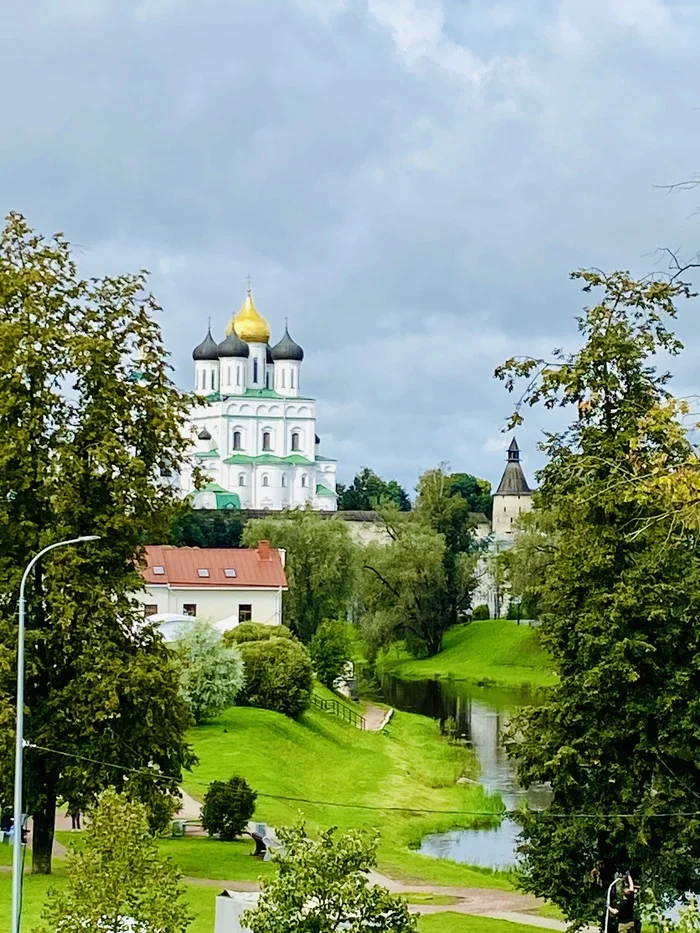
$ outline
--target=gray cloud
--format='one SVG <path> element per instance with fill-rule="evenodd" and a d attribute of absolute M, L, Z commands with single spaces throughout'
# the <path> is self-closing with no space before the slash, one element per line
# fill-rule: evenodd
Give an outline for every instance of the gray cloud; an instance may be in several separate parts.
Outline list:
<path fill-rule="evenodd" d="M 191 380 L 190 352 L 211 317 L 219 333 L 242 299 L 245 275 L 252 272 L 257 304 L 278 333 L 285 315 L 306 352 L 305 388 L 317 395 L 324 452 L 341 457 L 343 479 L 366 463 L 412 487 L 420 470 L 441 460 L 497 481 L 503 458 L 499 431 L 512 402 L 490 375 L 495 365 L 516 352 L 541 352 L 575 337 L 572 318 L 583 301 L 567 272 L 582 265 L 649 271 L 657 245 L 694 247 L 699 239 L 692 196 L 667 196 L 652 187 L 696 172 L 699 15 L 693 6 L 659 0 L 563 0 L 533 4 L 479 0 L 236 0 L 47 0 L 41 5 L 5 5 L 0 45 L 6 88 L 0 132 L 0 200 L 5 209 L 21 209 L 45 233 L 62 228 L 81 249 L 86 272 L 148 267 L 164 309 L 163 326 L 183 386 Z M 698 328 L 688 310 L 682 327 L 691 351 L 680 367 L 684 388 L 695 386 Z M 534 413 L 519 434 L 530 474 L 539 462 L 534 446 L 547 417 Z"/>

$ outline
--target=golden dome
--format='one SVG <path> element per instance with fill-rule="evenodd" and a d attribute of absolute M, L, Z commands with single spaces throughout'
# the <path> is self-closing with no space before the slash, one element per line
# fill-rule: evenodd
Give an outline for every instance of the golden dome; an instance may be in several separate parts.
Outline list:
<path fill-rule="evenodd" d="M 229 335 L 233 329 L 237 336 L 248 343 L 253 342 L 267 344 L 270 338 L 270 329 L 267 322 L 258 311 L 254 304 L 250 288 L 248 288 L 246 298 L 240 310 L 232 319 L 226 329 L 226 334 Z"/>

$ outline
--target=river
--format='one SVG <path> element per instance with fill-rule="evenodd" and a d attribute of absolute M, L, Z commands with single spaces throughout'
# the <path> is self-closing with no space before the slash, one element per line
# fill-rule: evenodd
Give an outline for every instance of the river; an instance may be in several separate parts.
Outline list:
<path fill-rule="evenodd" d="M 525 688 L 480 687 L 461 681 L 408 681 L 386 674 L 380 679 L 384 701 L 400 710 L 418 713 L 438 720 L 455 719 L 459 733 L 475 752 L 480 766 L 480 782 L 486 789 L 500 793 L 507 809 L 513 810 L 526 794 L 517 784 L 514 765 L 507 757 L 502 744 L 503 733 L 514 708 L 537 703 L 537 694 Z M 423 854 L 491 868 L 506 868 L 514 863 L 518 827 L 506 817 L 496 829 L 458 830 L 426 836 L 419 851 Z"/>

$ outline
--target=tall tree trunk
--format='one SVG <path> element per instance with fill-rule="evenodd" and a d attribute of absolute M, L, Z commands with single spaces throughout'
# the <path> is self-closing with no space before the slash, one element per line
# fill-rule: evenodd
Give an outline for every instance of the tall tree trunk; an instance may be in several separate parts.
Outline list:
<path fill-rule="evenodd" d="M 37 874 L 50 874 L 52 866 L 52 850 L 54 834 L 56 811 L 56 792 L 50 791 L 46 796 L 41 807 L 37 809 L 33 815 L 32 854 L 32 873 Z"/>

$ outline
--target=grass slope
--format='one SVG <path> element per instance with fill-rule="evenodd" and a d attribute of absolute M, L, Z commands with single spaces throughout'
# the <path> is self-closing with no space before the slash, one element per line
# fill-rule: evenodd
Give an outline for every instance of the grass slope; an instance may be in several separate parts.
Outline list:
<path fill-rule="evenodd" d="M 441 739 L 437 723 L 426 718 L 398 712 L 383 733 L 363 732 L 320 710 L 311 709 L 297 722 L 270 711 L 233 707 L 215 722 L 194 729 L 190 736 L 200 764 L 183 784 L 192 796 L 202 799 L 210 782 L 241 774 L 259 793 L 255 818 L 277 827 L 293 823 L 301 812 L 312 831 L 329 826 L 375 828 L 380 832 L 379 869 L 401 880 L 504 888 L 509 885 L 507 876 L 419 855 L 412 850 L 426 833 L 475 824 L 479 820 L 467 813 L 496 813 L 503 807 L 499 797 L 490 795 L 477 785 L 455 783 L 460 775 L 477 773 L 473 755 Z M 392 807 L 459 812 L 444 815 L 409 812 Z"/>
<path fill-rule="evenodd" d="M 443 650 L 431 659 L 414 660 L 403 653 L 389 653 L 381 659 L 381 669 L 406 679 L 432 679 L 451 678 L 485 685 L 530 686 L 546 686 L 556 682 L 556 675 L 552 673 L 550 660 L 541 647 L 537 629 L 508 620 L 485 620 L 457 626 L 449 630 L 444 637 Z"/>

